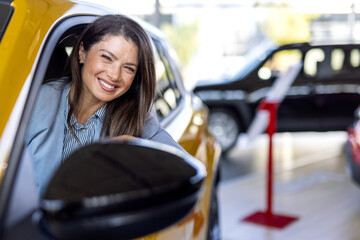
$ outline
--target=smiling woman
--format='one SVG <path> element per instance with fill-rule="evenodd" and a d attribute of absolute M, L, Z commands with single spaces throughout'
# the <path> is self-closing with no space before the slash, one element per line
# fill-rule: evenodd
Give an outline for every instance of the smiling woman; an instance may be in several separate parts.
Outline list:
<path fill-rule="evenodd" d="M 84 89 L 84 93 L 82 94 L 81 105 L 75 113 L 78 121 L 83 124 L 86 122 L 95 110 L 100 108 L 106 103 L 120 97 L 129 90 L 135 77 L 138 63 L 138 48 L 132 41 L 127 41 L 124 37 L 108 35 L 101 41 L 95 44 L 86 52 L 82 43 L 80 43 L 79 56 L 81 65 L 83 65 L 81 70 Z M 70 98 L 73 97 L 74 90 L 73 87 L 70 91 Z"/>
<path fill-rule="evenodd" d="M 36 183 L 42 193 L 54 172 L 65 159 L 81 147 L 108 137 L 115 137 L 116 139 L 145 138 L 171 145 L 183 150 L 160 126 L 159 122 L 150 113 L 155 90 L 155 74 L 154 59 L 150 40 L 141 26 L 134 21 L 122 15 L 105 15 L 88 25 L 78 39 L 70 56 L 70 69 L 66 77 L 47 80 L 41 89 L 30 124 L 26 139 L 26 143 L 33 158 L 35 169 Z"/>

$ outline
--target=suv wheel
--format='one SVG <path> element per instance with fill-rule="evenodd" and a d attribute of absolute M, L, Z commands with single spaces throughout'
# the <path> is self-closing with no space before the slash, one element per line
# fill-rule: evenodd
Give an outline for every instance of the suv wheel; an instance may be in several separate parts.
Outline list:
<path fill-rule="evenodd" d="M 209 129 L 221 146 L 222 148 L 222 152 L 225 153 L 229 151 L 236 143 L 240 130 L 237 118 L 232 112 L 226 109 L 214 109 L 210 111 L 209 122 Z"/>

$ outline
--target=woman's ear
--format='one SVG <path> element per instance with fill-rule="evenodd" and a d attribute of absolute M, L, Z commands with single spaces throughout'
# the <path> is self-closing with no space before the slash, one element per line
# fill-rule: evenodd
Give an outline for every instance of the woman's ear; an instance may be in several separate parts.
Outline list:
<path fill-rule="evenodd" d="M 79 61 L 80 63 L 84 63 L 85 57 L 85 50 L 83 44 L 83 42 L 81 42 L 79 46 Z"/>

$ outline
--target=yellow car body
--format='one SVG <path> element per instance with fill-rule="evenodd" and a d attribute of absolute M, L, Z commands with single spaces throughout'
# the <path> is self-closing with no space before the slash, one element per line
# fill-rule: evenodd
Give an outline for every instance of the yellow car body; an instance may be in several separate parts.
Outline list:
<path fill-rule="evenodd" d="M 32 106 L 36 98 L 36 92 L 41 84 L 37 79 L 45 76 L 43 68 L 49 61 L 47 54 L 52 45 L 47 42 L 55 35 L 55 30 L 60 27 L 66 28 L 66 24 L 60 25 L 67 20 L 74 17 L 85 18 L 85 23 L 95 16 L 113 13 L 115 12 L 101 7 L 64 0 L 0 0 L 0 7 L 10 10 L 0 12 L 4 16 L 0 21 L 2 34 L 0 45 L 0 137 L 0 180 L 1 184 L 0 191 L 0 229 L 1 239 L 12 239 L 11 237 L 6 238 L 9 224 L 6 224 L 9 213 L 6 209 L 11 205 L 12 197 L 12 190 L 21 162 L 21 157 L 24 153 L 24 139 L 27 123 L 31 114 Z M 207 172 L 207 176 L 205 180 L 201 197 L 189 215 L 172 226 L 139 239 L 207 239 L 211 200 L 214 194 L 213 189 L 217 171 L 218 160 L 220 155 L 220 148 L 207 129 L 207 118 L 208 112 L 200 100 L 185 90 L 181 83 L 179 87 L 182 97 L 179 103 L 161 122 L 170 135 L 192 155 L 205 165 Z M 156 37 L 161 41 L 165 41 L 160 32 L 156 29 L 140 21 L 149 34 Z M 172 48 L 168 48 L 169 57 L 172 53 Z M 175 75 L 180 78 L 178 71 Z M 15 219 L 12 224 L 17 224 Z M 175 60 L 172 65 L 176 65 Z"/>

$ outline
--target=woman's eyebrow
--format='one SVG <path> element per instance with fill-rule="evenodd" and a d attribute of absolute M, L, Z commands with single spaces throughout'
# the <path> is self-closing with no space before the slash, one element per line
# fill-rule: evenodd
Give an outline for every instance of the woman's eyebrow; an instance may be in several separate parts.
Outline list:
<path fill-rule="evenodd" d="M 109 54 L 110 56 L 111 54 L 111 57 L 117 60 L 118 58 L 111 52 L 105 49 L 101 49 L 98 51 L 103 51 Z"/>

